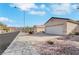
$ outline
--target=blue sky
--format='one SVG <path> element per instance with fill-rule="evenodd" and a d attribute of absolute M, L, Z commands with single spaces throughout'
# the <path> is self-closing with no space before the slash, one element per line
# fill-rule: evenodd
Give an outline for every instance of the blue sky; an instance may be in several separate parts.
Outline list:
<path fill-rule="evenodd" d="M 25 13 L 25 26 L 26 26 L 41 25 L 45 23 L 49 18 L 54 17 L 58 17 L 69 18 L 75 20 L 79 20 L 79 11 L 78 7 L 79 9 L 79 4 L 73 3 L 75 4 L 70 4 L 66 3 L 68 4 L 60 3 L 17 3 L 19 4 L 15 3 L 0 3 L 0 22 L 2 22 L 6 24 L 7 26 L 11 26 L 15 27 L 13 26 L 19 27 L 24 26 L 24 11 Z"/>

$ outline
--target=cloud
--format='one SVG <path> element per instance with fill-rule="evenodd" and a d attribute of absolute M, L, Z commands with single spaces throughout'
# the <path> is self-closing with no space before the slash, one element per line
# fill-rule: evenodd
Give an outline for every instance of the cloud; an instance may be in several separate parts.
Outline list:
<path fill-rule="evenodd" d="M 77 5 L 75 4 L 71 6 L 73 7 L 71 8 L 76 9 L 77 7 Z"/>
<path fill-rule="evenodd" d="M 65 15 L 69 14 L 74 10 L 78 10 L 76 9 L 79 4 L 73 4 L 73 5 L 69 3 L 60 3 L 46 4 L 40 4 L 40 5 L 33 3 L 14 3 L 10 4 L 11 7 L 15 7 L 23 11 L 27 11 L 29 13 L 33 15 L 45 15 L 47 13 L 45 12 L 50 12 L 55 15 Z M 38 10 L 36 11 L 33 10 Z M 73 10 L 72 11 L 72 9 L 73 9 Z M 41 12 L 41 10 L 42 10 L 42 11 Z"/>
<path fill-rule="evenodd" d="M 12 7 L 14 7 L 18 8 L 23 11 L 28 11 L 34 8 L 39 8 L 33 3 L 14 3 L 9 5 Z"/>
<path fill-rule="evenodd" d="M 52 13 L 56 15 L 62 15 L 69 14 L 71 11 L 70 4 L 65 4 L 67 3 L 63 4 L 56 4 L 54 5 L 53 3 L 52 8 Z"/>
<path fill-rule="evenodd" d="M 77 11 L 78 9 L 79 11 L 79 3 L 73 3 L 75 4 L 71 4 L 72 9 Z"/>
<path fill-rule="evenodd" d="M 46 7 L 46 5 L 45 4 L 41 4 L 40 7 L 41 9 L 42 7 L 42 9 Z"/>
<path fill-rule="evenodd" d="M 0 17 L 0 22 L 13 22 L 13 21 L 9 19 L 4 17 Z"/>
<path fill-rule="evenodd" d="M 46 14 L 45 9 L 43 9 L 47 7 L 46 6 L 45 4 L 41 4 L 38 6 L 37 4 L 33 3 L 14 3 L 10 4 L 10 7 L 15 7 L 23 11 L 26 11 L 32 15 L 42 15 Z M 33 11 L 35 10 L 43 10 L 41 11 Z"/>
<path fill-rule="evenodd" d="M 44 11 L 31 11 L 30 14 L 35 15 L 45 15 L 47 13 Z"/>

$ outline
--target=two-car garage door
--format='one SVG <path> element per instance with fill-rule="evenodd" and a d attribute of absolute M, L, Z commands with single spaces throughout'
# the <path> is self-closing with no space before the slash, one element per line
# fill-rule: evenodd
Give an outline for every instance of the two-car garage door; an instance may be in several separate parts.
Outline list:
<path fill-rule="evenodd" d="M 49 34 L 54 34 L 63 35 L 65 33 L 63 32 L 64 28 L 62 24 L 61 26 L 53 26 L 47 27 L 45 28 L 45 32 Z"/>

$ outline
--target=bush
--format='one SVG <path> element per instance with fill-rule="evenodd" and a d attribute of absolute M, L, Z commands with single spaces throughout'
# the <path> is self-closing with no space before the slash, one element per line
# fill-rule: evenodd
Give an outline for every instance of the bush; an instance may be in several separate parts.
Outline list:
<path fill-rule="evenodd" d="M 74 35 L 76 33 L 71 33 L 68 35 Z"/>
<path fill-rule="evenodd" d="M 72 32 L 74 33 L 70 33 L 69 35 L 79 35 L 79 32 Z"/>
<path fill-rule="evenodd" d="M 33 31 L 30 31 L 29 34 L 33 34 Z"/>
<path fill-rule="evenodd" d="M 55 43 L 54 42 L 50 40 L 46 42 L 51 45 Z"/>
<path fill-rule="evenodd" d="M 79 35 L 79 32 L 75 32 L 75 35 Z"/>
<path fill-rule="evenodd" d="M 45 33 L 43 30 L 42 33 Z"/>

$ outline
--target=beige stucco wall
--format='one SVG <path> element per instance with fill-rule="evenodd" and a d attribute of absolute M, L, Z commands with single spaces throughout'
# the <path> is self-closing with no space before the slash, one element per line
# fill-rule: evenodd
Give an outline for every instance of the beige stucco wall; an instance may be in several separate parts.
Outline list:
<path fill-rule="evenodd" d="M 61 33 L 61 35 L 65 35 L 67 31 L 66 31 L 67 27 L 66 27 L 66 21 L 65 20 L 61 20 L 61 19 L 55 19 L 55 20 L 50 21 L 49 22 L 45 24 L 45 33 L 46 31 L 50 31 L 50 33 L 49 34 L 51 34 L 51 33 L 53 34 L 52 32 L 54 31 L 57 34 L 58 33 L 59 35 L 61 30 L 63 33 Z M 50 26 L 52 29 L 49 30 Z M 55 27 L 55 28 L 52 28 L 52 27 Z M 62 28 L 60 29 L 60 28 Z M 52 30 L 54 30 L 52 31 Z M 59 31 L 59 32 L 58 31 Z M 57 33 L 56 32 L 57 32 Z"/>
<path fill-rule="evenodd" d="M 79 32 L 79 25 L 78 24 L 67 21 L 63 20 L 56 19 L 52 20 L 45 24 L 45 31 L 47 26 L 48 27 L 58 26 L 61 25 L 59 26 L 63 25 L 63 28 L 62 26 L 63 30 L 63 32 L 66 36 L 67 35 L 73 32 Z"/>
<path fill-rule="evenodd" d="M 79 32 L 79 25 L 78 25 L 75 30 L 75 32 Z"/>
<path fill-rule="evenodd" d="M 66 22 L 67 26 L 67 33 L 65 34 L 68 34 L 74 32 L 78 25 L 78 24 L 73 23 L 69 22 Z"/>
<path fill-rule="evenodd" d="M 60 35 L 65 35 L 67 31 L 66 29 L 67 29 L 66 21 L 64 20 L 59 19 L 55 19 L 51 21 L 49 21 L 49 22 L 45 24 L 45 30 L 46 32 L 46 28 L 49 27 L 54 27 L 54 26 L 58 28 L 57 26 L 61 26 L 61 27 L 63 30 L 63 34 Z M 61 29 L 56 30 L 58 29 L 55 30 L 58 31 L 59 30 L 60 31 Z M 59 33 L 60 33 L 61 32 L 59 32 Z"/>
<path fill-rule="evenodd" d="M 47 23 L 44 25 L 47 26 L 58 25 L 66 23 L 65 22 L 65 20 L 58 19 L 55 19 L 51 20 Z"/>
<path fill-rule="evenodd" d="M 47 27 L 45 28 L 45 32 L 48 34 L 52 34 L 61 35 L 65 35 L 65 28 L 66 28 L 64 24 L 62 25 L 53 26 Z"/>
<path fill-rule="evenodd" d="M 34 29 L 34 32 L 40 32 L 45 31 L 45 28 L 43 27 L 34 27 L 33 31 Z"/>
<path fill-rule="evenodd" d="M 15 30 L 14 29 L 10 29 L 9 32 L 14 32 Z"/>

